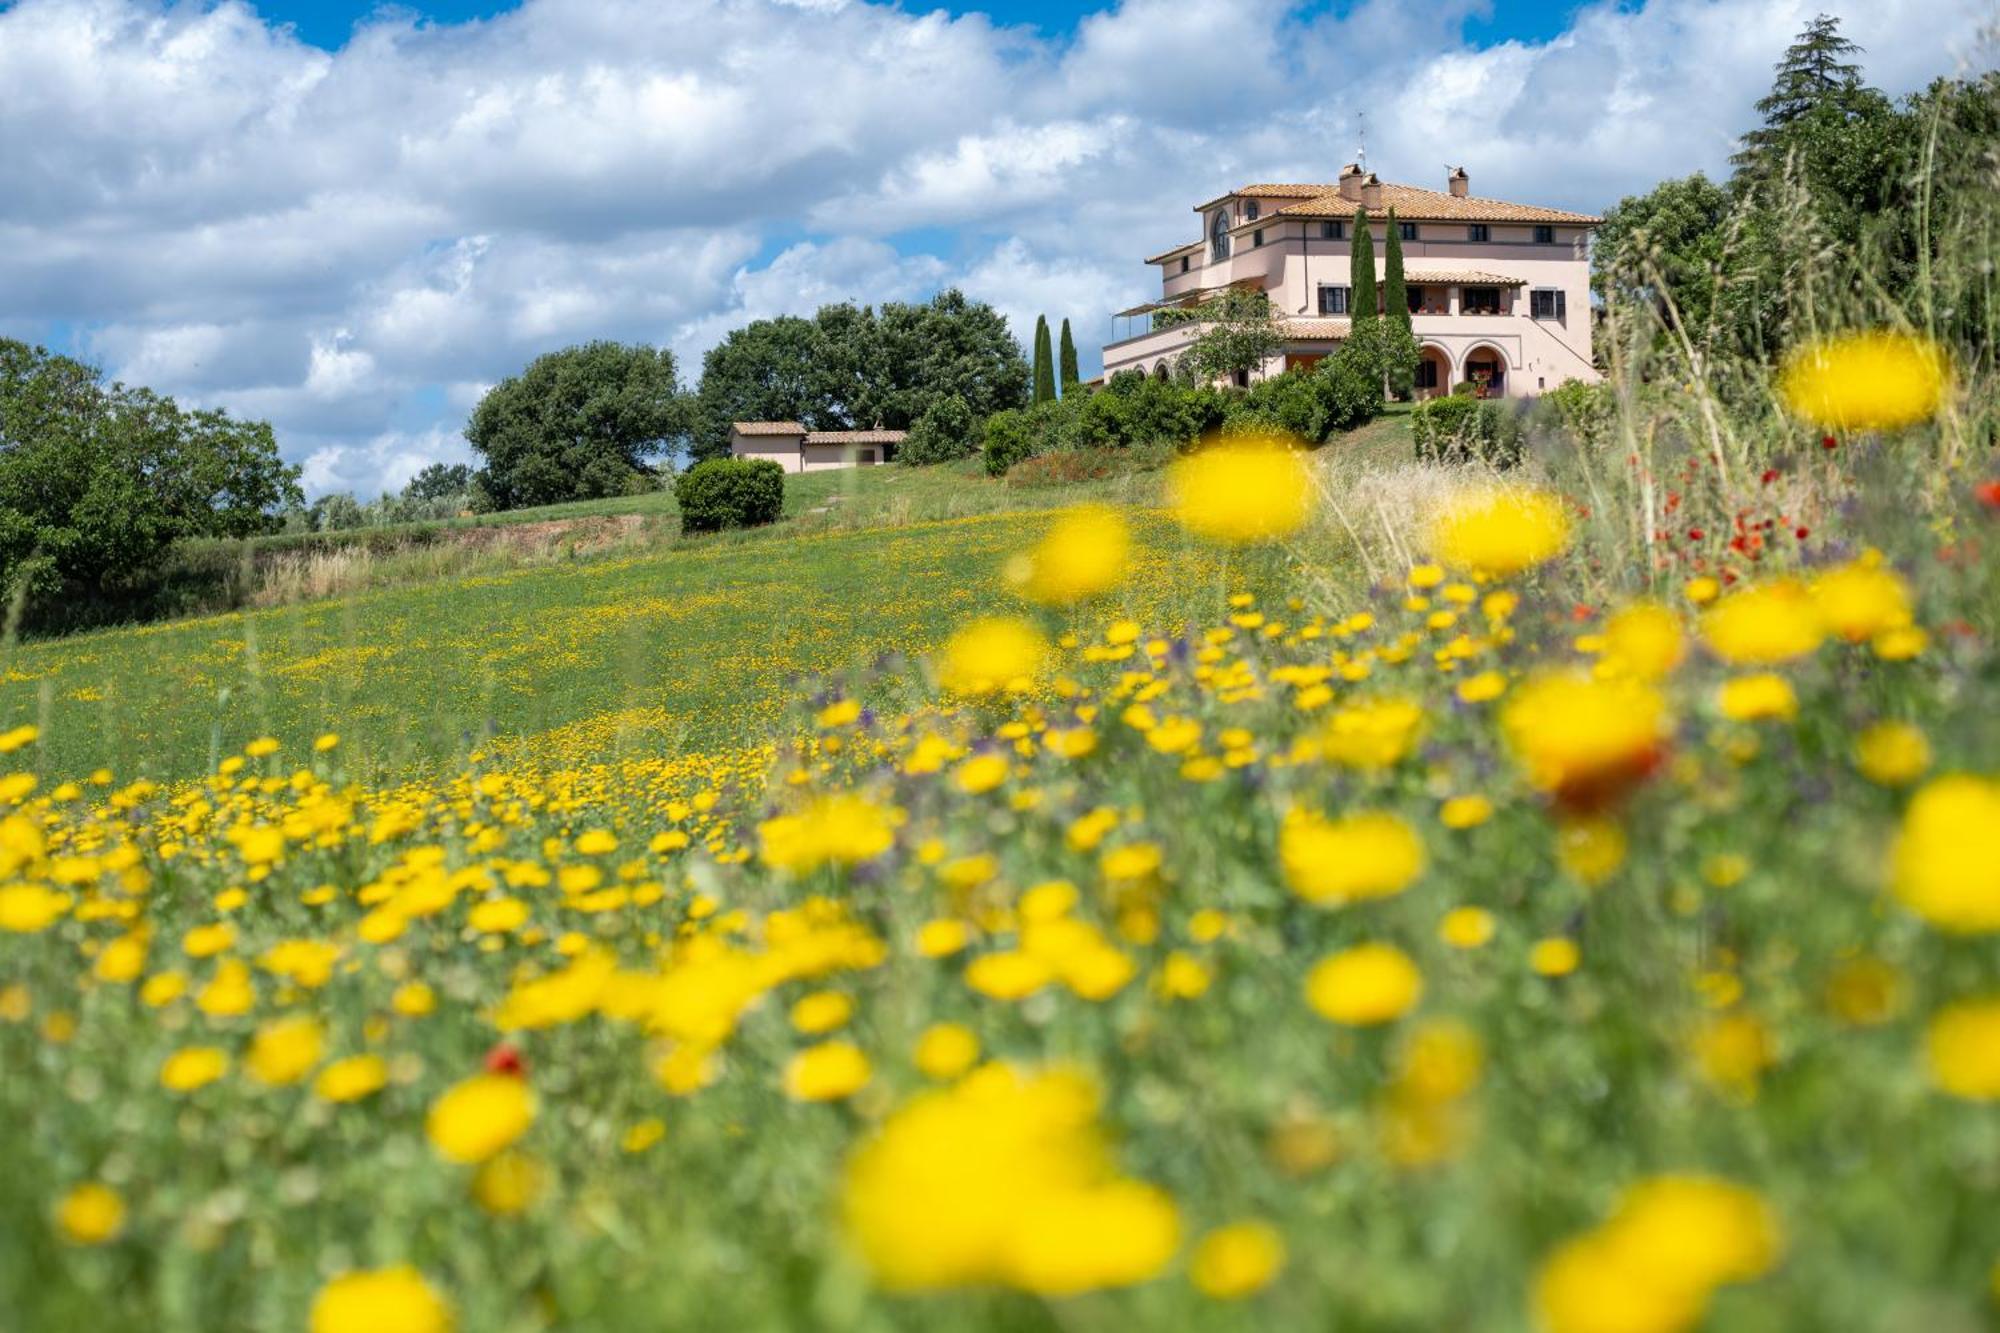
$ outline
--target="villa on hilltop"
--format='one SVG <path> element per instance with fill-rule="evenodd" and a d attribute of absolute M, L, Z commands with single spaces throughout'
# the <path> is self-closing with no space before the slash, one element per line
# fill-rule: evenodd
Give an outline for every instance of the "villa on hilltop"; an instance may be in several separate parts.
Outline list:
<path fill-rule="evenodd" d="M 1334 349 L 1349 331 L 1351 233 L 1360 210 L 1374 240 L 1379 296 L 1387 215 L 1393 207 L 1400 234 L 1412 330 L 1423 352 L 1416 379 L 1418 396 L 1438 395 L 1461 381 L 1477 382 L 1487 394 L 1526 397 L 1573 379 L 1594 382 L 1588 296 L 1587 237 L 1602 220 L 1595 216 L 1471 196 L 1465 169 L 1452 169 L 1443 192 L 1383 181 L 1350 163 L 1334 184 L 1250 184 L 1194 207 L 1202 220 L 1200 237 L 1146 259 L 1162 273 L 1162 299 L 1118 312 L 1137 331 L 1104 347 L 1104 376 L 1134 370 L 1165 378 L 1203 328 L 1197 321 L 1155 322 L 1155 312 L 1195 304 L 1232 285 L 1265 292 L 1287 340 L 1282 351 L 1239 383 L 1312 365 Z"/>

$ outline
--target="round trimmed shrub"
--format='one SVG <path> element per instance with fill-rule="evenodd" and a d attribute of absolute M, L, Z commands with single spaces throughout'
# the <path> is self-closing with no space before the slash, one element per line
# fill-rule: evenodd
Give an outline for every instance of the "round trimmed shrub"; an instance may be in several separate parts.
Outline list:
<path fill-rule="evenodd" d="M 780 465 L 770 460 L 731 458 L 716 458 L 698 464 L 676 480 L 675 489 L 683 531 L 697 532 L 755 526 L 775 521 L 783 512 L 784 472 Z"/>

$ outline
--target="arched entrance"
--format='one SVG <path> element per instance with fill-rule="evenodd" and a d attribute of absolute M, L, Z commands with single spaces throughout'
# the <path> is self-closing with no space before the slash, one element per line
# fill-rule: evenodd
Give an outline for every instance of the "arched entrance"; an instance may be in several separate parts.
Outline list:
<path fill-rule="evenodd" d="M 1461 378 L 1477 385 L 1479 397 L 1500 397 L 1505 395 L 1507 364 L 1504 353 L 1491 345 L 1480 343 L 1467 351 L 1462 367 Z"/>
<path fill-rule="evenodd" d="M 1443 348 L 1432 344 L 1424 344 L 1420 350 L 1420 359 L 1416 368 L 1414 383 L 1415 398 L 1422 399 L 1438 396 L 1448 391 L 1451 384 L 1451 363 L 1449 355 Z"/>
<path fill-rule="evenodd" d="M 1153 375 L 1156 380 L 1163 383 L 1168 381 L 1170 373 L 1168 363 L 1163 360 L 1156 364 Z"/>

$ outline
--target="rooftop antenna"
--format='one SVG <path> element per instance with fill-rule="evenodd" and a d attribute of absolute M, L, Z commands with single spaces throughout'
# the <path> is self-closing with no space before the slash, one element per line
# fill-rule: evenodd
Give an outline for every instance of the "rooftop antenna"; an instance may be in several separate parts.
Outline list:
<path fill-rule="evenodd" d="M 1366 145 L 1366 131 L 1367 115 L 1365 110 L 1359 113 L 1359 141 L 1357 149 L 1357 164 L 1361 170 L 1365 174 L 1367 170 Z"/>

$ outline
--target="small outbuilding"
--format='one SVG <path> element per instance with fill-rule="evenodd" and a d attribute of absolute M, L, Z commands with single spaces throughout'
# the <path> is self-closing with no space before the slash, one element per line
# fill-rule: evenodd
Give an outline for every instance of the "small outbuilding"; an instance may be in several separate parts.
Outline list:
<path fill-rule="evenodd" d="M 732 422 L 730 444 L 732 457 L 773 460 L 787 472 L 805 472 L 856 466 L 870 466 L 890 461 L 907 432 L 899 430 L 870 429 L 835 431 L 809 431 L 798 422 Z"/>

